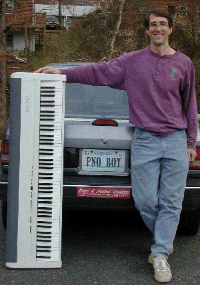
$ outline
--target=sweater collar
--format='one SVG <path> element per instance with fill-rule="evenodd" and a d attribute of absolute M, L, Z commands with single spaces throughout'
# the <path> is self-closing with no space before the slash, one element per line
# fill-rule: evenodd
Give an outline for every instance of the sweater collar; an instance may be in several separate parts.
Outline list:
<path fill-rule="evenodd" d="M 176 52 L 172 55 L 165 55 L 163 56 L 154 52 L 153 50 L 152 52 L 151 46 L 147 46 L 149 47 L 147 48 L 149 53 L 150 54 L 154 56 L 154 57 L 161 58 L 170 58 L 168 59 L 175 57 L 179 54 L 179 50 L 178 50 L 174 48 L 172 49 L 175 49 Z"/>

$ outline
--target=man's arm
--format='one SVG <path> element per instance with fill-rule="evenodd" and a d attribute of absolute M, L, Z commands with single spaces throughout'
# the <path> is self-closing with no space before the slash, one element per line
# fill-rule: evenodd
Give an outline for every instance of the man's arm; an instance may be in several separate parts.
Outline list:
<path fill-rule="evenodd" d="M 197 129 L 198 125 L 197 110 L 197 105 L 195 89 L 195 73 L 194 68 L 192 62 L 191 62 L 189 67 L 187 70 L 184 82 L 183 91 L 182 90 L 183 106 L 184 110 L 187 121 L 187 131 L 186 129 L 187 135 L 187 139 L 188 155 L 189 161 L 194 161 L 194 160 L 196 156 L 196 147 Z"/>
<path fill-rule="evenodd" d="M 103 62 L 93 63 L 86 65 L 82 65 L 71 68 L 65 69 L 60 69 L 49 67 L 43 67 L 34 72 L 41 73 L 50 73 L 63 74 L 67 76 L 67 83 L 75 83 L 88 84 L 96 86 L 108 86 L 114 88 L 123 90 L 125 87 L 125 54 L 119 57 L 112 60 L 108 62 Z"/>

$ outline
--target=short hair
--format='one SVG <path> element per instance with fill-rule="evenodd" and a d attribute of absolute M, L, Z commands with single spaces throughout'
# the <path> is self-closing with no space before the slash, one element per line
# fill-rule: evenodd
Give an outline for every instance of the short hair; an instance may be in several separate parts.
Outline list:
<path fill-rule="evenodd" d="M 162 17 L 167 18 L 169 27 L 173 27 L 173 20 L 168 11 L 164 9 L 160 8 L 157 9 L 156 9 L 149 11 L 149 12 L 144 22 L 146 29 L 149 29 L 149 17 L 151 14 L 155 14 L 153 15 L 158 16 Z"/>

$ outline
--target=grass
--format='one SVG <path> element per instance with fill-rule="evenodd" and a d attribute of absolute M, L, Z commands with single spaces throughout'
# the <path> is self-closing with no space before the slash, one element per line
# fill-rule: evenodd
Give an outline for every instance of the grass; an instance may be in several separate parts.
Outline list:
<path fill-rule="evenodd" d="M 33 71 L 48 64 L 53 63 L 67 62 L 78 61 L 92 61 L 88 56 L 84 56 L 84 48 L 80 53 L 81 47 L 81 43 L 75 35 L 68 31 L 63 30 L 50 33 L 49 31 L 46 35 L 46 53 L 44 57 L 43 46 L 36 47 L 36 50 L 34 54 L 29 54 L 28 59 L 26 64 L 24 64 L 23 71 Z"/>

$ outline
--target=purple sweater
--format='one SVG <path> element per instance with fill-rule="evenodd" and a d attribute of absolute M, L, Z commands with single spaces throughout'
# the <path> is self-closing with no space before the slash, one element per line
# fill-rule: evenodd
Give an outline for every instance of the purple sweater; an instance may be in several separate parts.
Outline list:
<path fill-rule="evenodd" d="M 187 134 L 188 148 L 196 149 L 195 143 L 197 134 L 197 107 L 195 91 L 195 77 L 193 65 L 190 59 L 179 51 L 172 55 L 162 56 L 153 52 L 150 46 L 142 50 L 135 51 L 125 54 L 108 62 L 95 63 L 83 66 L 67 69 L 61 69 L 61 73 L 67 75 L 67 82 L 74 83 L 90 84 L 95 86 L 106 85 L 114 88 L 126 90 L 129 100 L 129 121 L 139 128 L 152 132 L 154 135 L 167 136 L 177 129 L 186 129 Z"/>

